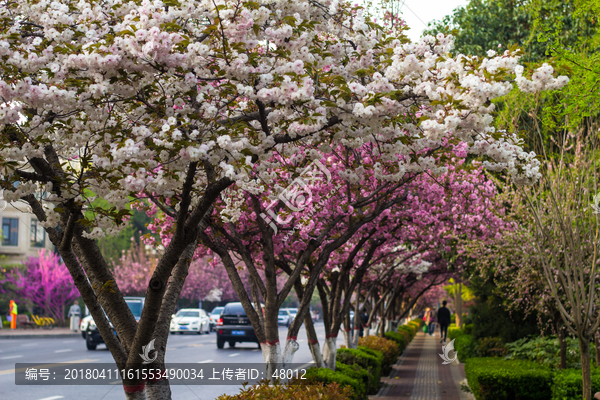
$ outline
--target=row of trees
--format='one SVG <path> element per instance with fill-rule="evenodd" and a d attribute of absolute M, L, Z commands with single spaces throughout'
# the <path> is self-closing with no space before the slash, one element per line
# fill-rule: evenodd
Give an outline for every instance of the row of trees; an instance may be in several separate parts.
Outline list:
<path fill-rule="evenodd" d="M 527 92 L 561 88 L 569 79 L 554 77 L 552 68 L 545 64 L 529 79 L 523 73 L 517 50 L 481 58 L 451 54 L 452 39 L 439 34 L 409 44 L 400 27 L 378 26 L 364 8 L 344 2 L 279 0 L 268 4 L 238 1 L 84 2 L 7 1 L 0 9 L 0 92 L 3 101 L 0 111 L 0 181 L 8 201 L 24 201 L 40 221 L 59 252 L 119 368 L 142 368 L 138 353 L 153 339 L 159 358 L 149 367 L 163 367 L 170 317 L 195 259 L 218 257 L 259 338 L 268 369 L 291 361 L 298 344 L 295 337 L 303 321 L 308 329 L 314 358 L 321 365 L 334 366 L 337 333 L 356 292 L 381 309 L 381 317 L 398 317 L 410 310 L 409 292 L 415 297 L 452 274 L 461 240 L 494 237 L 504 228 L 501 209 L 494 202 L 494 187 L 481 170 L 507 171 L 517 184 L 531 184 L 540 177 L 536 154 L 524 151 L 517 135 L 493 129 L 493 99 L 510 93 L 514 84 Z M 130 313 L 113 270 L 95 240 L 120 233 L 135 208 L 145 211 L 153 219 L 149 225 L 163 249 L 145 290 L 146 304 L 138 324 Z M 316 288 L 327 312 L 324 354 L 309 329 L 308 306 Z M 299 312 L 281 347 L 277 326 L 277 310 L 293 289 L 300 300 Z M 170 399 L 169 383 L 147 386 L 135 379 L 124 379 L 126 398 Z M 112 336 L 109 318 L 121 340 Z"/>
<path fill-rule="evenodd" d="M 529 67 L 534 68 L 545 62 L 552 62 L 558 70 L 568 72 L 573 78 L 565 89 L 559 92 L 530 94 L 515 91 L 495 102 L 498 109 L 495 127 L 523 135 L 529 148 L 536 150 L 542 160 L 542 179 L 539 185 L 527 190 L 517 189 L 506 182 L 500 185 L 502 194 L 500 201 L 508 210 L 508 221 L 514 221 L 515 229 L 505 234 L 503 240 L 485 245 L 474 243 L 470 253 L 469 268 L 471 273 L 489 277 L 511 311 L 537 317 L 542 331 L 552 329 L 559 337 L 562 369 L 566 366 L 566 336 L 573 335 L 579 341 L 583 380 L 583 395 L 585 399 L 592 399 L 590 372 L 590 342 L 595 341 L 598 350 L 598 300 L 595 294 L 598 276 L 597 271 L 597 191 L 598 94 L 598 48 L 597 1 L 579 0 L 563 2 L 545 1 L 475 0 L 442 21 L 432 24 L 430 33 L 451 32 L 456 36 L 458 50 L 483 56 L 486 50 L 500 44 L 505 47 L 520 46 Z"/>

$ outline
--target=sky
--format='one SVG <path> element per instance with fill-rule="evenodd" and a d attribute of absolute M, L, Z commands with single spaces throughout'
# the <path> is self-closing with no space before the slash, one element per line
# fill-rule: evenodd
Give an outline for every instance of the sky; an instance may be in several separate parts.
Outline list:
<path fill-rule="evenodd" d="M 414 41 L 418 39 L 421 35 L 422 31 L 426 28 L 428 23 L 434 20 L 441 20 L 446 14 L 451 14 L 454 9 L 460 6 L 464 6 L 468 4 L 469 0 L 396 0 L 403 4 L 401 11 L 403 18 L 411 29 L 407 33 L 410 39 Z"/>

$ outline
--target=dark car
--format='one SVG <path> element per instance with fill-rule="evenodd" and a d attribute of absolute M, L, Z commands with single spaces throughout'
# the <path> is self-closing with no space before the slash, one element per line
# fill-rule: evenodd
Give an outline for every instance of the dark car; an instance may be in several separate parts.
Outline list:
<path fill-rule="evenodd" d="M 250 342 L 256 343 L 260 345 L 249 319 L 241 303 L 237 302 L 226 304 L 220 317 L 217 322 L 217 348 L 222 349 L 227 341 L 230 347 L 235 347 L 235 343 Z"/>
<path fill-rule="evenodd" d="M 95 350 L 98 344 L 102 344 L 105 343 L 104 340 L 98 330 L 94 321 L 92 319 L 88 325 L 86 333 L 86 346 L 88 350 Z M 132 313 L 137 322 L 141 317 L 141 315 L 145 300 L 145 297 L 124 297 L 124 298 Z M 116 332 L 113 327 L 112 331 L 114 335 L 118 337 Z M 112 329 L 112 323 L 111 326 Z"/>

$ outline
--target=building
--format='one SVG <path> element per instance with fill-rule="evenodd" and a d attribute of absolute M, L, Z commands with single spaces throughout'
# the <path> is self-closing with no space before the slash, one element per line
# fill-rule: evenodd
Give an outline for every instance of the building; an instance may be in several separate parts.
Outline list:
<path fill-rule="evenodd" d="M 2 240 L 0 244 L 0 253 L 2 264 L 20 263 L 28 257 L 37 255 L 40 249 L 54 250 L 54 246 L 48 238 L 44 229 L 40 224 L 35 215 L 29 211 L 29 207 L 24 203 L 20 202 L 14 204 L 4 202 L 4 200 L 0 200 L 0 220 L 2 224 Z"/>

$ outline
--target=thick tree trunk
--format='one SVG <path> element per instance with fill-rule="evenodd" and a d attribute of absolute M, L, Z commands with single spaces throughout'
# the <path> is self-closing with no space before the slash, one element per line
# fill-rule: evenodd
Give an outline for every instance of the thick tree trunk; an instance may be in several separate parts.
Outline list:
<path fill-rule="evenodd" d="M 146 394 L 145 387 L 142 383 L 141 385 L 133 386 L 124 385 L 124 390 L 126 399 L 129 400 L 146 400 Z"/>
<path fill-rule="evenodd" d="M 309 340 L 308 343 L 315 365 L 318 368 L 326 368 L 323 358 L 318 340 Z"/>
<path fill-rule="evenodd" d="M 560 361 L 559 369 L 566 369 L 567 345 L 566 343 L 565 332 L 563 328 L 563 322 L 561 317 L 557 321 L 557 334 L 559 343 Z"/>
<path fill-rule="evenodd" d="M 292 363 L 294 354 L 299 349 L 299 345 L 296 339 L 294 338 L 290 338 L 288 337 L 286 341 L 282 358 L 282 367 L 284 367 Z"/>
<path fill-rule="evenodd" d="M 261 343 L 261 348 L 264 360 L 266 367 L 266 371 L 268 379 L 272 376 L 275 371 L 281 364 L 282 359 L 281 348 L 279 342 L 273 343 L 268 343 L 264 342 L 266 343 Z"/>
<path fill-rule="evenodd" d="M 323 360 L 326 367 L 330 369 L 335 370 L 336 365 L 337 345 L 337 337 L 328 337 L 325 341 L 323 352 Z"/>
<path fill-rule="evenodd" d="M 367 326 L 365 326 L 364 331 L 364 336 L 366 337 L 370 335 L 370 324 L 367 324 Z"/>
<path fill-rule="evenodd" d="M 583 386 L 582 384 L 583 398 L 585 400 L 592 400 L 591 373 L 589 339 L 579 336 L 579 343 L 581 360 L 582 374 Z"/>
<path fill-rule="evenodd" d="M 170 386 L 167 381 L 167 385 L 163 384 L 147 385 L 146 390 L 146 396 L 147 400 L 171 400 L 171 393 Z"/>
<path fill-rule="evenodd" d="M 344 337 L 344 341 L 347 348 L 352 348 L 352 343 L 351 330 L 348 328 L 344 328 L 342 332 Z"/>

